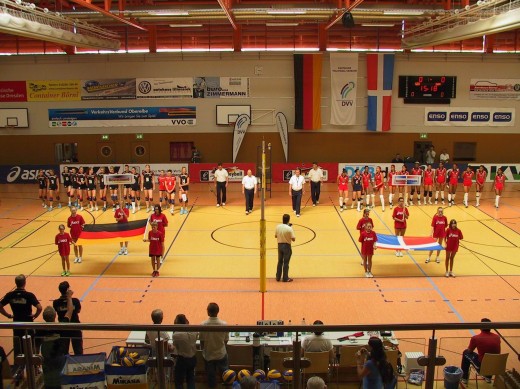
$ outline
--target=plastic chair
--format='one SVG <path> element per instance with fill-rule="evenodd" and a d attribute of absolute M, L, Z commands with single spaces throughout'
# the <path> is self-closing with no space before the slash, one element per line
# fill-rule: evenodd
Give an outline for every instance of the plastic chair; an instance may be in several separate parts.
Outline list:
<path fill-rule="evenodd" d="M 254 366 L 253 361 L 253 345 L 227 345 L 227 351 L 229 364 L 229 368 L 237 372 L 243 369 L 246 369 L 252 371 Z"/>
<path fill-rule="evenodd" d="M 306 383 L 306 375 L 311 374 L 326 375 L 326 381 L 329 382 L 330 368 L 329 362 L 330 358 L 330 353 L 327 351 L 323 352 L 305 352 L 304 357 L 310 361 L 310 366 L 303 369 L 304 381 Z"/>
<path fill-rule="evenodd" d="M 348 377 L 352 377 L 356 381 L 358 380 L 357 371 L 357 366 L 356 353 L 363 347 L 359 345 L 354 346 L 342 346 L 339 350 L 339 359 L 336 365 L 336 385 L 339 386 L 339 378 L 341 371 L 346 371 Z"/>
<path fill-rule="evenodd" d="M 475 371 L 475 378 L 476 386 L 478 389 L 478 375 L 485 377 L 496 375 L 500 375 L 505 373 L 506 369 L 507 360 L 509 353 L 500 354 L 496 354 L 486 353 L 483 358 L 479 369 L 474 363 L 470 363 L 470 374 L 472 367 Z"/>
<path fill-rule="evenodd" d="M 291 351 L 284 352 L 280 351 L 272 351 L 270 352 L 269 361 L 269 368 L 272 369 L 279 370 L 277 371 L 282 372 L 286 369 L 283 364 L 285 358 L 289 358 L 293 357 L 293 352 Z"/>

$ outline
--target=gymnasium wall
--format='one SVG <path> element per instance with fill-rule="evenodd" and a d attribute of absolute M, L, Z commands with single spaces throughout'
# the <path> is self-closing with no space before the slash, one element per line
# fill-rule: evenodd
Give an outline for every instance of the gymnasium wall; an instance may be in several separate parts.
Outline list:
<path fill-rule="evenodd" d="M 333 161 L 388 161 L 398 152 L 404 155 L 413 155 L 414 141 L 420 141 L 418 133 L 426 133 L 439 152 L 445 147 L 452 156 L 454 142 L 477 142 L 476 160 L 483 162 L 518 162 L 519 125 L 512 127 L 425 127 L 423 123 L 425 105 L 406 105 L 397 96 L 397 79 L 399 75 L 413 74 L 449 75 L 458 77 L 457 98 L 452 100 L 451 107 L 497 107 L 514 108 L 520 113 L 520 100 L 469 100 L 469 84 L 471 78 L 518 78 L 520 55 L 460 54 L 428 53 L 396 54 L 394 77 L 392 128 L 390 133 L 381 134 L 366 132 L 366 85 L 365 54 L 359 53 L 359 66 L 356 126 L 334 126 L 329 124 L 330 107 L 329 55 L 323 52 L 322 99 L 322 130 L 309 132 L 294 129 L 294 94 L 292 53 L 192 53 L 188 54 L 149 54 L 3 57 L 0 63 L 0 80 L 44 80 L 141 77 L 226 76 L 249 77 L 251 82 L 251 97 L 246 99 L 188 99 L 104 101 L 1 103 L 4 108 L 29 108 L 29 129 L 0 129 L 0 164 L 54 163 L 54 143 L 78 143 L 80 162 L 167 162 L 169 158 L 169 141 L 193 141 L 202 153 L 203 161 L 232 160 L 232 126 L 216 126 L 215 121 L 216 104 L 251 104 L 253 121 L 243 142 L 236 161 L 252 161 L 256 159 L 257 147 L 263 138 L 272 144 L 273 162 L 284 161 L 277 129 L 274 123 L 274 114 L 279 111 L 287 116 L 289 123 L 289 160 L 296 162 L 304 160 Z M 197 109 L 197 122 L 196 126 L 176 127 L 48 128 L 48 109 L 56 108 L 156 106 L 175 106 L 195 105 Z M 107 159 L 99 152 L 103 144 L 109 144 L 114 152 Z M 139 157 L 134 154 L 135 145 L 140 143 L 146 146 L 147 154 Z M 109 134 L 109 142 L 103 142 L 100 134 Z M 136 141 L 135 133 L 143 133 L 143 140 Z"/>

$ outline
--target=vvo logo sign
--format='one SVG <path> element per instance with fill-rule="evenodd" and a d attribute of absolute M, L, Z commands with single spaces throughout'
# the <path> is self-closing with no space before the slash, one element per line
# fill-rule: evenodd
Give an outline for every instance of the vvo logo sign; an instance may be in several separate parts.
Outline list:
<path fill-rule="evenodd" d="M 171 121 L 173 126 L 184 126 L 193 125 L 195 124 L 195 120 L 193 119 L 172 119 Z"/>

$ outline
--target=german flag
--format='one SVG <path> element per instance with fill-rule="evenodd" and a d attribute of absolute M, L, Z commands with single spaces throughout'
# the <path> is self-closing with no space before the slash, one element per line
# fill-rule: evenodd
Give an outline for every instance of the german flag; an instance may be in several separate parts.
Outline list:
<path fill-rule="evenodd" d="M 322 64 L 322 54 L 294 54 L 294 74 L 295 96 L 295 129 L 313 130 L 321 128 L 321 86 Z"/>
<path fill-rule="evenodd" d="M 94 224 L 85 225 L 77 242 L 78 245 L 103 244 L 133 240 L 142 240 L 145 232 L 148 221 L 148 219 L 143 219 L 141 220 L 133 221 L 126 223 Z"/>

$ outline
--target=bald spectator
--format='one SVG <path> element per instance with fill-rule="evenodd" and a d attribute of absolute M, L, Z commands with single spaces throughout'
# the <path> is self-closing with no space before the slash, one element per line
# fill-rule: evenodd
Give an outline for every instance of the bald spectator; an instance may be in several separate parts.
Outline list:
<path fill-rule="evenodd" d="M 316 376 L 312 376 L 314 377 L 309 378 L 307 382 L 306 388 L 309 389 L 326 389 L 327 387 L 324 381 L 321 377 Z"/>
<path fill-rule="evenodd" d="M 245 376 L 240 382 L 240 388 L 243 389 L 258 389 L 260 388 L 260 384 L 255 377 L 251 376 Z"/>

